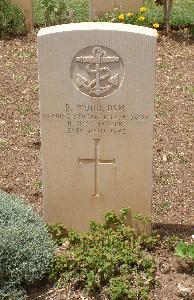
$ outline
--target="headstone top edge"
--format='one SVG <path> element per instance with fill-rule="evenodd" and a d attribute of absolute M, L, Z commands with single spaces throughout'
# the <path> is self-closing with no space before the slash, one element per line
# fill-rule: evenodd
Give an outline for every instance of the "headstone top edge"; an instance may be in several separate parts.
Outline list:
<path fill-rule="evenodd" d="M 75 23 L 59 25 L 44 28 L 40 29 L 38 33 L 38 37 L 42 37 L 43 36 L 52 34 L 65 32 L 80 31 L 98 30 L 107 31 L 118 31 L 122 32 L 135 33 L 145 35 L 152 37 L 158 37 L 157 30 L 151 28 L 140 26 L 128 24 L 113 23 L 103 22 L 84 22 L 82 23 Z"/>

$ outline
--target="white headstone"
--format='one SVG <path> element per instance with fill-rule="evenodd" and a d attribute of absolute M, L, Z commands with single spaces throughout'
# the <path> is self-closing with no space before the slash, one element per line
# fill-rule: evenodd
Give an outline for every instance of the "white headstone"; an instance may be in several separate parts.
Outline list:
<path fill-rule="evenodd" d="M 41 29 L 38 36 L 40 95 L 42 152 L 43 186 L 44 208 L 46 220 L 50 222 L 63 222 L 68 228 L 72 227 L 81 231 L 86 230 L 90 220 L 101 221 L 105 211 L 114 209 L 118 212 L 121 208 L 130 207 L 133 212 L 137 212 L 147 216 L 151 216 L 152 176 L 152 156 L 154 109 L 154 98 L 156 31 L 152 29 L 130 25 L 103 23 L 82 23 L 65 25 Z"/>

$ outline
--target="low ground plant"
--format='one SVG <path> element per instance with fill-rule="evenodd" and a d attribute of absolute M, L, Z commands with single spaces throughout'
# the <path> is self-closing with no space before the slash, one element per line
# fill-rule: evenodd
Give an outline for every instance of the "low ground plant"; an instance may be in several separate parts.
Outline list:
<path fill-rule="evenodd" d="M 179 258 L 179 266 L 178 268 L 180 272 L 182 272 L 193 275 L 194 273 L 194 244 L 193 242 L 189 242 L 179 241 L 179 242 L 175 248 L 174 254 Z"/>
<path fill-rule="evenodd" d="M 43 222 L 30 206 L 28 205 L 22 200 L 14 196 L 10 196 L 0 192 L 0 271 L 0 300 L 5 300 L 15 299 L 19 300 L 25 298 L 25 287 L 29 286 L 37 282 L 46 276 L 52 263 L 55 244 L 48 233 L 46 227 Z"/>
<path fill-rule="evenodd" d="M 53 227 L 53 237 L 55 237 L 59 245 L 61 245 L 56 253 L 55 261 L 51 271 L 50 278 L 57 282 L 57 287 L 62 287 L 68 283 L 75 287 L 84 289 L 87 294 L 95 295 L 102 299 L 126 299 L 148 299 L 149 291 L 154 284 L 155 278 L 156 265 L 148 251 L 156 247 L 158 240 L 155 236 L 151 237 L 145 234 L 137 235 L 135 230 L 125 225 L 125 221 L 128 213 L 128 209 L 123 209 L 120 215 L 117 215 L 113 212 L 108 212 L 105 216 L 105 224 L 98 224 L 95 222 L 90 222 L 90 232 L 80 234 L 72 230 L 62 235 L 63 230 L 60 224 L 50 227 L 51 233 Z"/>
<path fill-rule="evenodd" d="M 175 255 L 185 260 L 193 260 L 194 263 L 194 243 L 191 243 L 181 242 L 179 243 L 178 244 L 175 249 Z M 194 270 L 194 265 L 193 268 Z"/>

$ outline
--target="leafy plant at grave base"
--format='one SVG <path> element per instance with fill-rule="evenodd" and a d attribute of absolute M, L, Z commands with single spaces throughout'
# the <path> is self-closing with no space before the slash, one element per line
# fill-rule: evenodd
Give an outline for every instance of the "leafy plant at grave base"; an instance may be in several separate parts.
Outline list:
<path fill-rule="evenodd" d="M 66 229 L 63 224 L 57 223 L 53 224 L 47 224 L 47 229 L 48 231 L 51 235 L 53 239 L 58 244 L 56 245 L 60 246 L 64 243 L 66 238 L 68 234 L 67 230 Z"/>
<path fill-rule="evenodd" d="M 26 33 L 26 29 L 24 16 L 22 11 L 15 5 L 10 1 L 12 0 L 1 0 L 0 3 L 0 38 L 4 37 L 8 35 L 13 35 L 22 34 Z"/>
<path fill-rule="evenodd" d="M 180 240 L 181 239 L 177 236 L 175 235 L 171 235 L 173 236 L 167 237 L 169 236 L 165 237 L 164 241 L 164 245 L 167 249 L 167 250 L 175 252 L 174 251 L 175 249 Z"/>
<path fill-rule="evenodd" d="M 148 299 L 148 295 L 150 288 L 154 285 L 156 266 L 154 260 L 147 253 L 148 249 L 154 249 L 158 244 L 158 237 L 154 236 L 149 236 L 145 234 L 137 235 L 135 230 L 125 225 L 129 209 L 123 209 L 120 215 L 116 215 L 112 210 L 105 215 L 105 224 L 99 224 L 94 221 L 90 222 L 90 232 L 80 234 L 72 230 L 69 231 L 67 236 L 64 236 L 64 242 L 57 252 L 55 260 L 50 273 L 50 278 L 57 282 L 57 287 L 62 287 L 69 282 L 75 288 L 83 288 L 87 294 L 98 295 L 99 299 L 104 299 L 103 297 L 114 300 L 119 299 Z"/>
<path fill-rule="evenodd" d="M 178 256 L 183 259 L 194 260 L 194 243 L 191 243 L 181 242 L 176 246 L 175 251 L 175 255 Z"/>
<path fill-rule="evenodd" d="M 32 284 L 45 277 L 48 272 L 53 260 L 54 256 L 53 254 L 56 247 L 53 241 L 47 231 L 46 227 L 43 222 L 35 212 L 33 212 L 32 208 L 23 201 L 15 196 L 11 196 L 4 193 L 0 193 L 0 271 L 0 299 L 15 299 L 19 300 L 25 298 L 25 287 Z"/>
<path fill-rule="evenodd" d="M 134 220 L 140 221 L 144 224 L 146 224 L 150 222 L 150 218 L 146 216 L 142 216 L 142 215 L 138 213 L 134 213 L 133 216 Z"/>

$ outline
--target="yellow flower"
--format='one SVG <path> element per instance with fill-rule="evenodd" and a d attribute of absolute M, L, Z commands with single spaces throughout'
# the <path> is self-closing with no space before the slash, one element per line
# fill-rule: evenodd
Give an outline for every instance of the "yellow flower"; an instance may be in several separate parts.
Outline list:
<path fill-rule="evenodd" d="M 129 18 L 133 16 L 133 13 L 128 12 L 126 15 L 128 16 L 126 17 L 130 17 Z"/>
<path fill-rule="evenodd" d="M 143 6 L 141 7 L 140 8 L 140 12 L 146 12 L 147 10 L 148 9 L 144 6 Z"/>
<path fill-rule="evenodd" d="M 124 21 L 125 17 L 124 14 L 120 14 L 118 17 L 119 21 Z"/>
<path fill-rule="evenodd" d="M 140 21 L 144 21 L 145 19 L 145 17 L 143 16 L 141 16 L 137 19 Z"/>
<path fill-rule="evenodd" d="M 153 26 L 153 28 L 157 29 L 157 27 L 158 29 L 160 25 L 159 24 L 159 23 L 154 23 Z"/>

